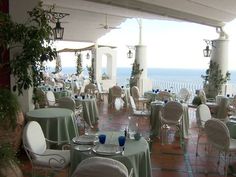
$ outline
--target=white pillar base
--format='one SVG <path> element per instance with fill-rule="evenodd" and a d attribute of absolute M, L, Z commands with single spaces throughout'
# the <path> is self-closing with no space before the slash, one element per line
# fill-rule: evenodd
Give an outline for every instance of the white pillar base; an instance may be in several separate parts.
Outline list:
<path fill-rule="evenodd" d="M 147 79 L 142 79 L 144 78 L 140 79 L 139 84 L 138 82 L 138 86 L 140 90 L 140 94 L 143 95 L 144 95 L 144 92 L 152 90 L 152 81 L 151 80 L 146 78 Z"/>

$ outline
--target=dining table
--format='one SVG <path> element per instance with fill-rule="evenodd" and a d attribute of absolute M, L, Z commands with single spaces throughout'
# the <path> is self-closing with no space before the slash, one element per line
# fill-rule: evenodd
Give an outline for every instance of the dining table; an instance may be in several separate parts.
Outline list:
<path fill-rule="evenodd" d="M 148 143 L 142 136 L 141 139 L 137 140 L 131 139 L 126 139 L 124 147 L 123 152 L 119 154 L 101 154 L 92 150 L 96 147 L 99 146 L 99 142 L 94 144 L 96 145 L 91 149 L 89 150 L 80 150 L 79 146 L 81 146 L 82 145 L 73 144 L 71 150 L 71 163 L 70 170 L 71 174 L 73 173 L 79 163 L 83 161 L 85 159 L 90 157 L 99 156 L 103 156 L 114 159 L 119 161 L 125 165 L 129 172 L 132 168 L 134 173 L 133 177 L 152 177 L 151 163 L 150 156 L 149 144 Z M 124 132 L 105 131 L 101 131 L 97 133 L 99 134 L 104 134 L 106 135 L 106 139 L 105 144 L 110 145 L 115 145 L 119 146 L 118 139 L 119 136 L 124 135 Z"/>
<path fill-rule="evenodd" d="M 62 108 L 40 108 L 42 109 L 37 109 L 30 111 L 26 113 L 26 117 L 28 121 L 37 121 L 40 125 L 43 131 L 46 138 L 53 141 L 56 141 L 58 145 L 64 143 L 71 143 L 72 138 L 79 135 L 78 127 L 75 120 L 73 111 L 68 109 Z"/>
<path fill-rule="evenodd" d="M 161 122 L 161 111 L 165 104 L 163 101 L 159 101 L 157 100 L 153 102 L 151 102 L 151 109 L 150 122 L 152 135 L 156 136 L 160 136 Z M 182 119 L 183 119 L 182 124 L 183 136 L 184 138 L 188 138 L 189 121 L 189 117 L 188 106 L 186 103 L 182 103 L 183 110 Z"/>
<path fill-rule="evenodd" d="M 81 103 L 82 107 L 82 116 L 85 122 L 91 127 L 92 127 L 98 122 L 99 118 L 99 114 L 97 105 L 96 98 L 86 97 L 88 98 L 77 97 L 79 98 L 74 98 L 76 103 L 76 105 L 80 105 Z"/>

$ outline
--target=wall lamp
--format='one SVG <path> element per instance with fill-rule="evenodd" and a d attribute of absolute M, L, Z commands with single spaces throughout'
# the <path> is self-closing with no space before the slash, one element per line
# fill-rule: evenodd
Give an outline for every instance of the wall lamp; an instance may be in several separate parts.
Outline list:
<path fill-rule="evenodd" d="M 62 40 L 63 38 L 64 33 L 64 29 L 65 28 L 61 27 L 61 24 L 60 19 L 64 18 L 64 17 L 69 15 L 68 13 L 54 12 L 50 12 L 50 13 L 52 17 L 52 19 L 55 19 L 56 21 L 56 25 L 53 29 L 54 40 Z"/>
<path fill-rule="evenodd" d="M 132 57 L 133 59 L 134 53 L 133 55 L 133 50 L 135 50 L 135 47 L 133 46 L 127 46 L 129 50 L 127 53 L 127 58 L 131 59 Z"/>
<path fill-rule="evenodd" d="M 203 49 L 203 53 L 204 57 L 210 57 L 212 52 L 212 49 L 211 48 L 216 46 L 213 45 L 213 41 L 205 39 L 203 40 L 205 41 L 207 45 L 205 49 Z"/>

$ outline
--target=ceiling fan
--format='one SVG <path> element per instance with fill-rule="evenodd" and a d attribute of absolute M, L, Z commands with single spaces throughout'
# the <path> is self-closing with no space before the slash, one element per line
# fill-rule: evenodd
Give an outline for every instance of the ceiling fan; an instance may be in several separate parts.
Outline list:
<path fill-rule="evenodd" d="M 108 17 L 106 13 L 105 18 L 105 24 L 99 24 L 100 27 L 98 28 L 107 30 L 110 29 L 121 29 L 119 27 L 109 26 L 108 23 Z"/>

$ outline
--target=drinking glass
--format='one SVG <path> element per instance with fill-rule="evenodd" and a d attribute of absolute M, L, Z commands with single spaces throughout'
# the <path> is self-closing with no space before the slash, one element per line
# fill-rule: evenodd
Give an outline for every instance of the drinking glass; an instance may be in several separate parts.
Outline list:
<path fill-rule="evenodd" d="M 119 146 L 122 147 L 125 145 L 125 140 L 126 140 L 125 136 L 119 136 L 118 138 Z"/>
<path fill-rule="evenodd" d="M 104 144 L 106 140 L 106 135 L 105 134 L 101 134 L 97 137 L 99 138 L 99 142 L 102 144 Z"/>

